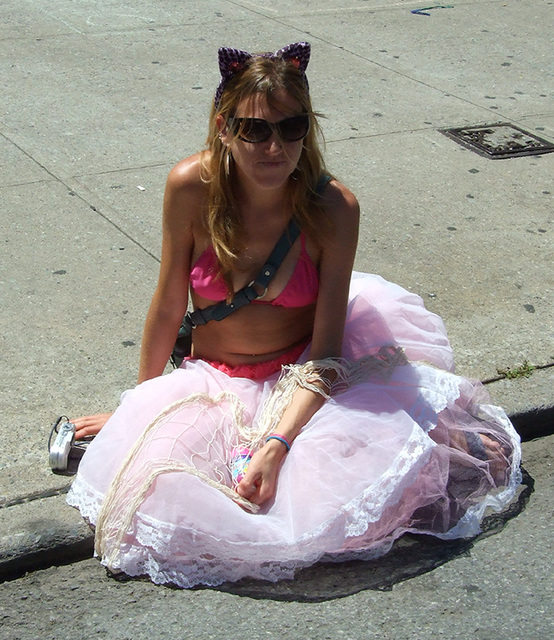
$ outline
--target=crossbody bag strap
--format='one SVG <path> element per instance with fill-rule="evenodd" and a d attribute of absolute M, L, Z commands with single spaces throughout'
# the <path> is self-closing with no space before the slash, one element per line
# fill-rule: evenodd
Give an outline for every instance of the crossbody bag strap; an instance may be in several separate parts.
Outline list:
<path fill-rule="evenodd" d="M 204 309 L 198 309 L 188 313 L 184 316 L 170 360 L 175 368 L 179 367 L 184 358 L 191 353 L 191 334 L 194 327 L 205 324 L 211 320 L 221 320 L 240 308 L 265 294 L 271 280 L 300 233 L 300 229 L 295 221 L 291 220 L 284 233 L 278 241 L 268 259 L 254 281 L 234 295 L 230 303 L 221 302 Z M 327 174 L 321 174 L 314 191 L 321 197 L 327 185 L 333 177 Z"/>
<path fill-rule="evenodd" d="M 300 233 L 300 229 L 294 219 L 291 219 L 286 229 L 274 247 L 269 257 L 255 279 L 248 285 L 235 293 L 230 303 L 224 301 L 205 308 L 195 310 L 186 314 L 183 321 L 183 329 L 188 326 L 191 330 L 197 326 L 201 326 L 212 320 L 221 321 L 232 313 L 253 301 L 264 296 L 272 279 Z M 328 174 L 322 174 L 318 180 L 315 190 L 317 194 L 321 196 L 327 185 L 333 178 Z"/>
<path fill-rule="evenodd" d="M 315 191 L 317 195 L 321 196 L 326 187 L 332 179 L 333 179 L 331 175 L 323 173 L 325 174 L 321 174 L 315 187 Z"/>
<path fill-rule="evenodd" d="M 205 308 L 195 310 L 186 314 L 183 321 L 192 329 L 205 324 L 212 320 L 220 321 L 239 309 L 253 301 L 264 296 L 272 279 L 300 233 L 300 229 L 295 221 L 291 220 L 285 231 L 276 244 L 269 257 L 256 277 L 250 284 L 236 292 L 229 303 L 223 301 Z"/>

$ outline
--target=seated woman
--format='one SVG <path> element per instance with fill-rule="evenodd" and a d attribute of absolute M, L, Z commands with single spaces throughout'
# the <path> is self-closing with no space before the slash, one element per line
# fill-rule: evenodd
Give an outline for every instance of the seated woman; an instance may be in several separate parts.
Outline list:
<path fill-rule="evenodd" d="M 320 559 L 371 558 L 385 553 L 403 532 L 432 534 L 446 539 L 475 535 L 486 508 L 501 510 L 510 502 L 520 481 L 519 439 L 503 410 L 489 405 L 481 386 L 452 374 L 452 354 L 441 319 L 424 309 L 420 298 L 377 276 L 352 273 L 358 233 L 359 205 L 348 189 L 326 173 L 317 143 L 318 129 L 305 74 L 310 52 L 308 43 L 297 43 L 271 54 L 252 55 L 232 48 L 219 50 L 222 78 L 211 113 L 206 151 L 179 162 L 169 175 L 164 199 L 162 256 L 159 281 L 147 316 L 142 345 L 138 387 L 124 393 L 116 414 L 77 419 L 78 437 L 100 432 L 85 453 L 68 499 L 96 529 L 96 552 L 109 569 L 188 587 L 199 583 L 213 585 L 247 576 L 277 581 Z M 162 376 L 189 301 L 206 316 L 215 303 L 230 304 L 234 294 L 256 280 L 283 231 L 291 246 L 268 285 L 252 284 L 255 300 L 192 329 L 192 351 L 177 370 Z M 300 231 L 296 240 L 288 225 L 292 219 Z"/>

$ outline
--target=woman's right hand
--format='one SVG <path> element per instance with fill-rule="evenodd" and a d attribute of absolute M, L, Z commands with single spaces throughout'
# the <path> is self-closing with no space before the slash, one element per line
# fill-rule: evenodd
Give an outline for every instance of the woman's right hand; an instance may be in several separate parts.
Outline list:
<path fill-rule="evenodd" d="M 83 416 L 69 421 L 76 426 L 75 440 L 82 440 L 87 437 L 94 436 L 101 430 L 108 420 L 113 414 L 111 413 L 101 413 L 88 416 Z"/>
<path fill-rule="evenodd" d="M 252 503 L 260 505 L 269 500 L 275 495 L 276 487 L 280 464 L 287 451 L 284 445 L 280 442 L 275 440 L 271 440 L 264 445 L 261 449 L 254 453 L 248 465 L 248 469 L 236 490 L 241 497 L 248 499 Z"/>

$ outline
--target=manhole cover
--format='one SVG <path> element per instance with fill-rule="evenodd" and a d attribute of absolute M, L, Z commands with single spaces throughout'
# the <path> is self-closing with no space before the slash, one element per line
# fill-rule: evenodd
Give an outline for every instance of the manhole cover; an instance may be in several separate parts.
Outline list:
<path fill-rule="evenodd" d="M 554 151 L 554 144 L 511 124 L 505 123 L 448 129 L 440 131 L 465 147 L 491 158 L 501 158 L 532 155 L 546 153 Z"/>

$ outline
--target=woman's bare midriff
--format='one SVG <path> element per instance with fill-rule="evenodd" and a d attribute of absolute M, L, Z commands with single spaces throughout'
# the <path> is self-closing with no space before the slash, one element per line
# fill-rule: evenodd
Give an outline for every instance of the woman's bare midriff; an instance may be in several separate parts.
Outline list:
<path fill-rule="evenodd" d="M 223 321 L 214 321 L 193 330 L 193 342 L 192 357 L 225 363 L 232 366 L 262 362 L 278 357 L 303 341 L 311 337 L 315 313 L 315 304 L 297 308 L 288 308 L 277 306 L 251 304 L 235 312 Z"/>

